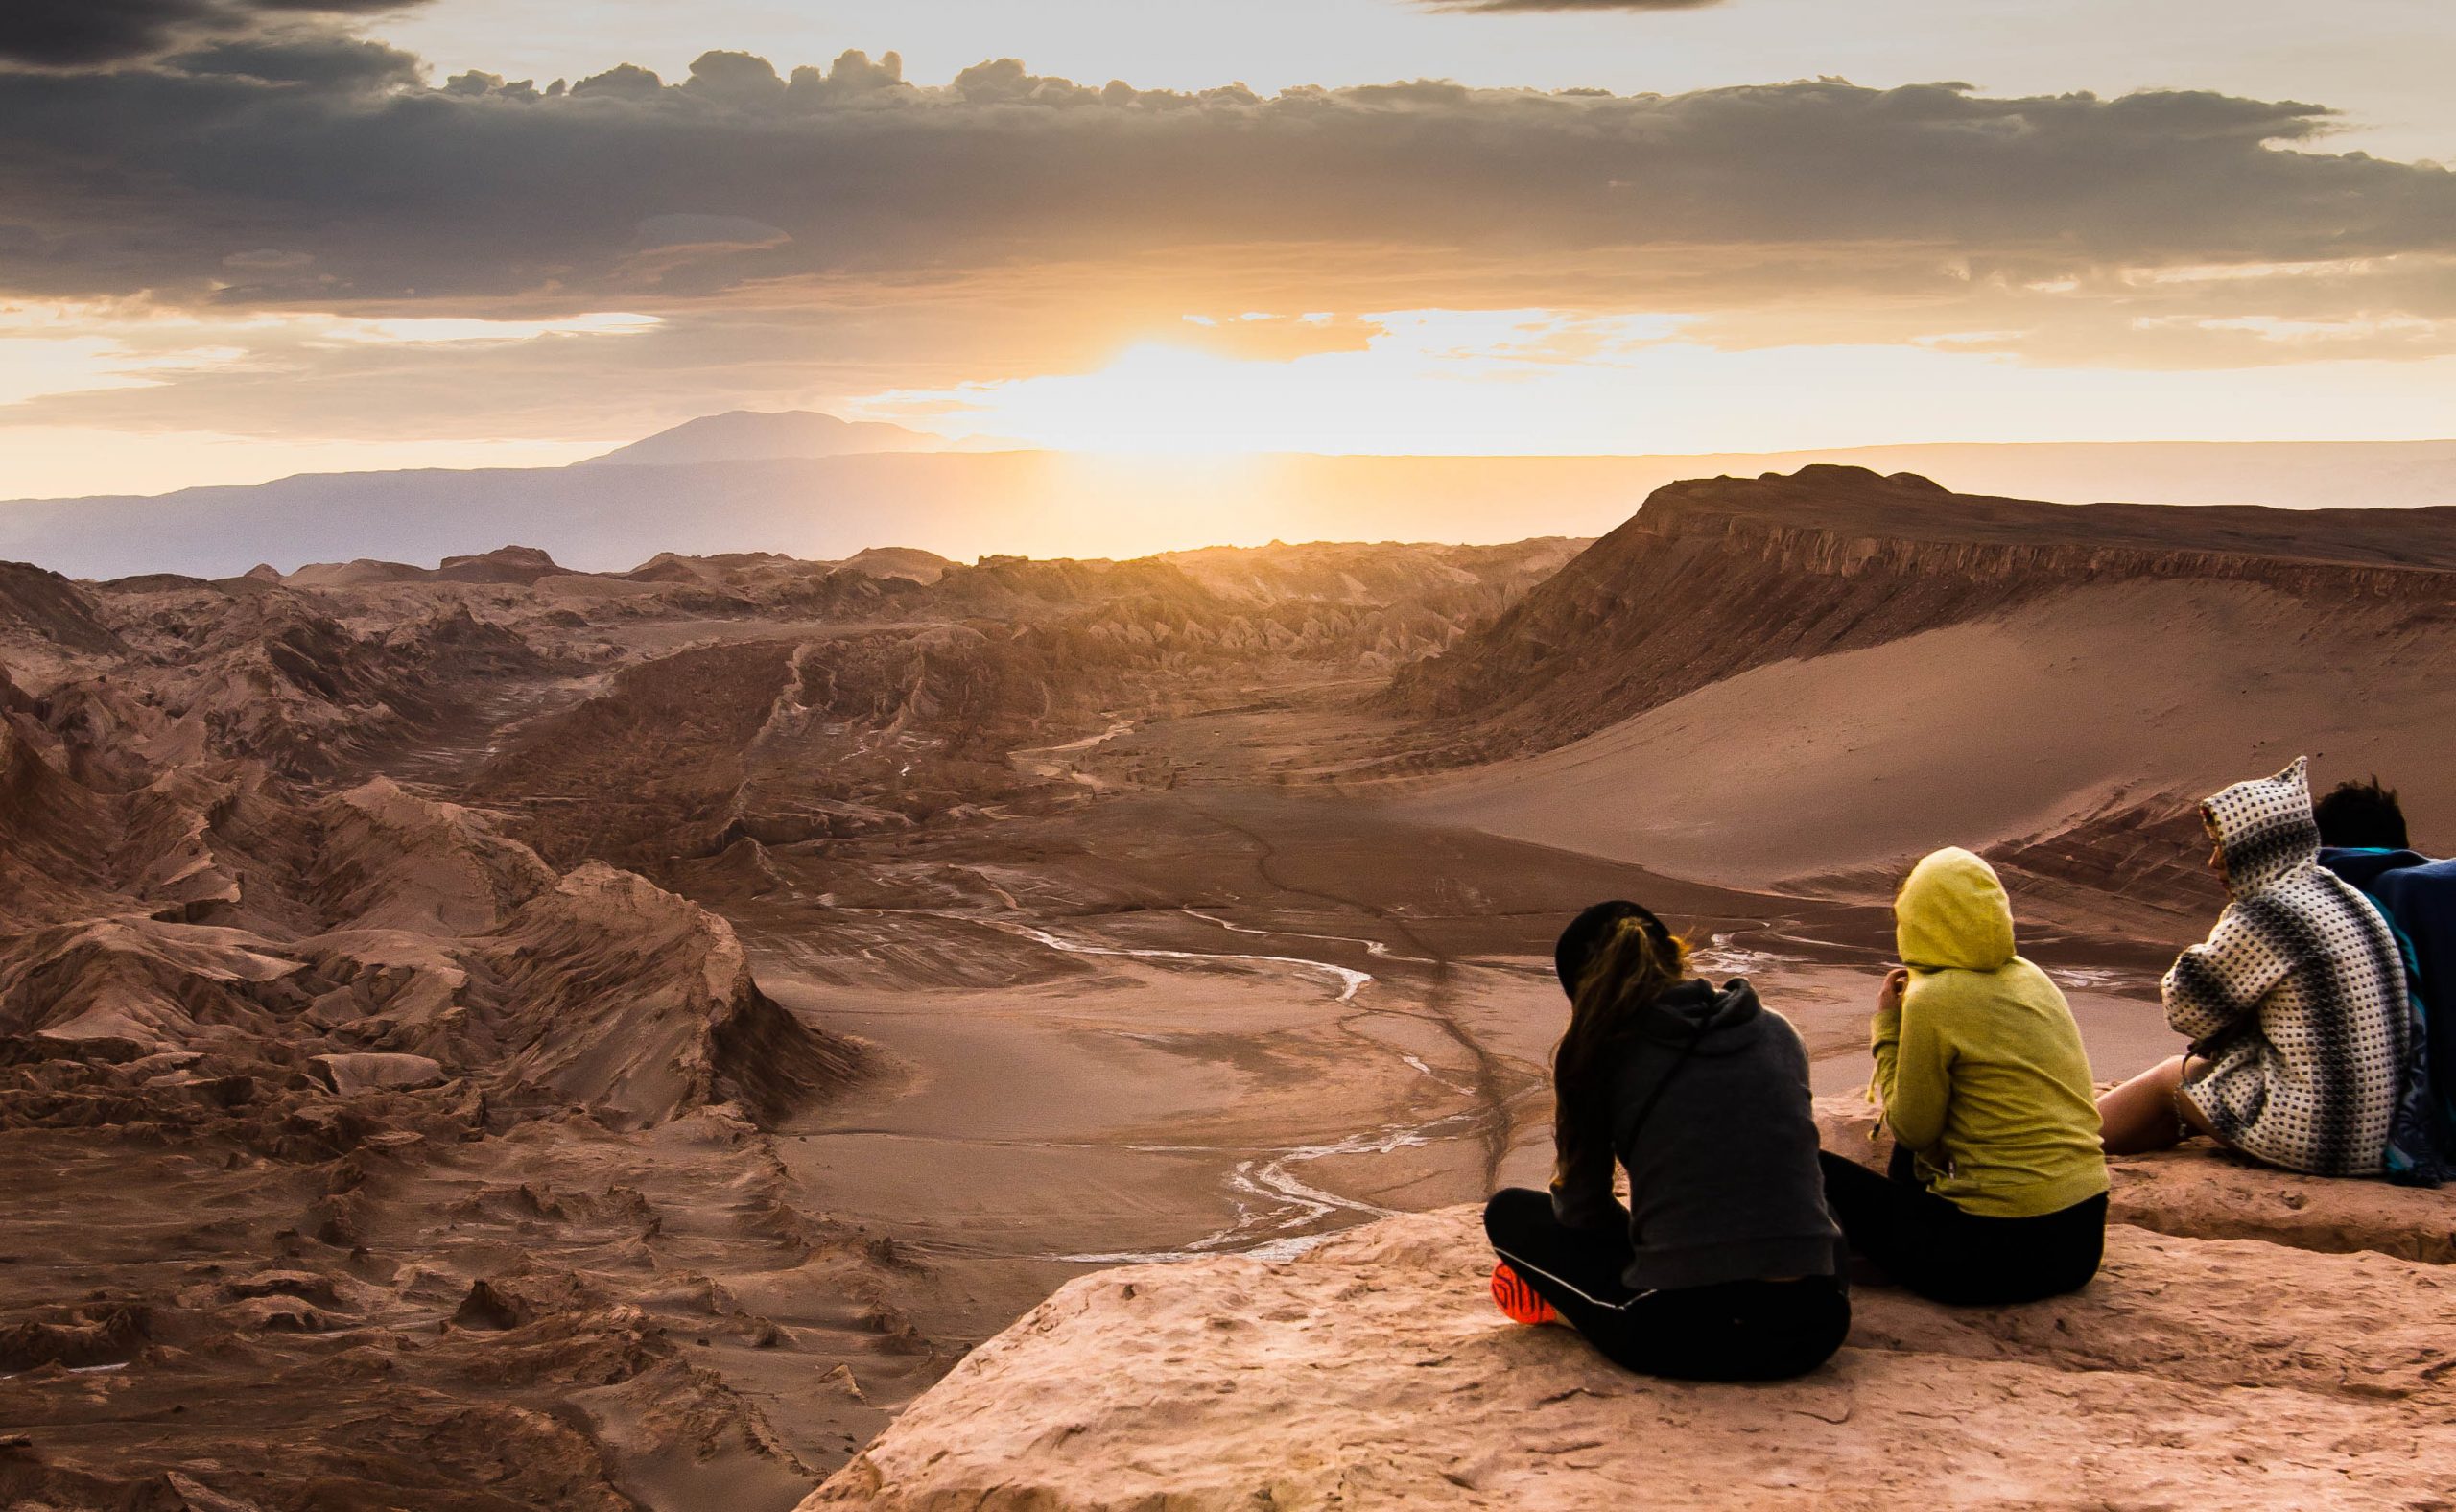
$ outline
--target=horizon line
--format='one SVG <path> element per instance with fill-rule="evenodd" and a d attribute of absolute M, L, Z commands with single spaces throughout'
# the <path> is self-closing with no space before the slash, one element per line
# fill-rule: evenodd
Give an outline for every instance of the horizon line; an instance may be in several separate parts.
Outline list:
<path fill-rule="evenodd" d="M 182 494 L 249 490 L 312 480 L 397 476 L 560 473 L 591 466 L 643 471 L 815 464 L 879 459 L 914 460 L 1004 457 L 1052 457 L 1145 463 L 1246 463 L 1274 461 L 1635 461 L 1734 458 L 1783 458 L 1870 452 L 1984 450 L 2201 448 L 2256 449 L 2298 448 L 2397 448 L 2456 446 L 2456 436 L 2406 438 L 2116 439 L 1885 441 L 1749 450 L 1610 452 L 1362 452 L 1190 450 L 1119 451 L 1027 446 L 975 448 L 954 444 L 938 449 L 859 451 L 819 456 L 714 459 L 688 461 L 607 462 L 602 454 L 565 463 L 529 466 L 437 466 L 322 470 L 281 474 L 253 483 L 194 484 L 152 493 L 99 493 L 0 498 L 0 508 L 106 501 L 171 499 Z M 775 413 L 821 413 L 825 412 L 758 412 Z"/>

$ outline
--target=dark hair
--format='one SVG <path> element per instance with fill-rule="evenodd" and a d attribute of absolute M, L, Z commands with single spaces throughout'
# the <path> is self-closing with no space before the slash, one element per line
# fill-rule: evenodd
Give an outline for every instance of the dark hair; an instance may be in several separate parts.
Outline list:
<path fill-rule="evenodd" d="M 2344 781 L 2314 804 L 2314 815 L 2325 846 L 2399 850 L 2409 847 L 2407 824 L 2395 791 L 2383 788 L 2375 775 L 2366 782 Z"/>
<path fill-rule="evenodd" d="M 1564 991 L 1574 998 L 1579 982 L 1597 949 L 1620 921 L 1633 918 L 1660 945 L 1668 947 L 1674 939 L 1665 924 L 1641 905 L 1626 900 L 1610 900 L 1588 907 L 1568 925 L 1557 939 L 1554 954 L 1556 974 Z"/>
<path fill-rule="evenodd" d="M 1634 1026 L 1636 1017 L 1687 974 L 1688 949 L 1655 915 L 1637 904 L 1617 900 L 1585 910 L 1563 933 L 1555 948 L 1555 968 L 1571 1001 L 1570 1022 L 1553 1054 L 1556 1172 L 1574 1169 L 1596 1142 L 1609 1139 L 1610 1108 L 1600 1095 L 1600 1071 L 1608 1046 Z"/>

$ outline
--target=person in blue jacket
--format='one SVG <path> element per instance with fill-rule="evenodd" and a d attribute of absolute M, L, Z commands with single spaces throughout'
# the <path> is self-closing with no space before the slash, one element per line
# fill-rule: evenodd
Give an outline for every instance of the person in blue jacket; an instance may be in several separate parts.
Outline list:
<path fill-rule="evenodd" d="M 2456 860 L 2434 860 L 2412 849 L 2398 796 L 2373 777 L 2366 782 L 2344 782 L 2313 805 L 2323 845 L 2320 863 L 2367 895 L 2386 917 L 2404 954 L 2410 999 L 2418 1029 L 2389 1143 L 2387 1165 L 2390 1180 L 2429 1187 L 2456 1179 Z"/>

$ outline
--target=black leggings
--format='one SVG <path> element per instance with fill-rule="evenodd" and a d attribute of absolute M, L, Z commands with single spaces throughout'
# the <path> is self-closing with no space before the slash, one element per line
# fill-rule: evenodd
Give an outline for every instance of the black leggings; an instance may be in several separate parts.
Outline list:
<path fill-rule="evenodd" d="M 1626 1229 L 1593 1231 L 1566 1228 L 1555 1219 L 1547 1193 L 1507 1188 L 1490 1198 L 1484 1218 L 1487 1235 L 1500 1257 L 1606 1357 L 1631 1371 L 1661 1377 L 1707 1381 L 1783 1380 L 1816 1369 L 1838 1350 L 1851 1326 L 1847 1284 L 1837 1276 L 1785 1281 L 1748 1280 L 1703 1287 L 1639 1292 L 1628 1287 L 1621 1274 L 1633 1256 Z"/>
<path fill-rule="evenodd" d="M 1880 1175 L 1831 1152 L 1820 1152 L 1828 1202 L 1854 1250 L 1879 1264 L 1894 1280 L 1922 1296 L 1946 1303 L 1993 1305 L 2027 1302 L 2076 1290 L 2095 1276 L 2102 1255 L 2108 1202 L 2104 1193 L 2054 1213 L 2025 1217 L 1976 1217 L 1925 1189 L 1916 1177 L 1909 1152 L 1898 1147 L 1888 1175 Z"/>

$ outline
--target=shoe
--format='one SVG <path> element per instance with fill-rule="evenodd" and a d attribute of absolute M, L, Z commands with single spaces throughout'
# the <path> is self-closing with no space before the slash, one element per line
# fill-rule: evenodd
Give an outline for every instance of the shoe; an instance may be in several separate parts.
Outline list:
<path fill-rule="evenodd" d="M 1557 1321 L 1558 1313 L 1504 1261 L 1497 1264 L 1492 1273 L 1490 1285 L 1493 1298 L 1500 1310 L 1515 1323 L 1532 1326 Z"/>

